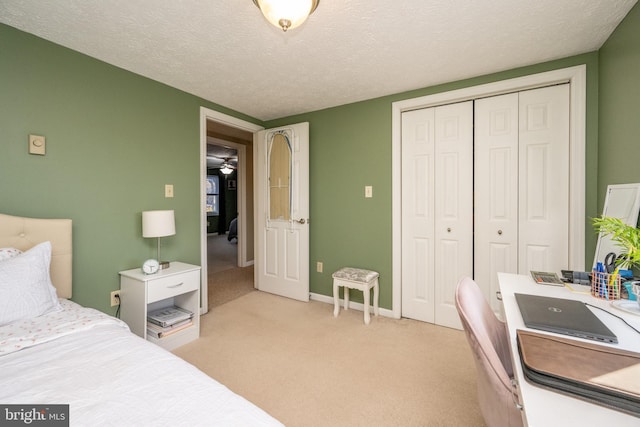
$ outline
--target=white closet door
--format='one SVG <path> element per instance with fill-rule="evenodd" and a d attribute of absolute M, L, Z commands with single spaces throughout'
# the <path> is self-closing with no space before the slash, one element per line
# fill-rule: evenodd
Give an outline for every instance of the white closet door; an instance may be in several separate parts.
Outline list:
<path fill-rule="evenodd" d="M 561 85 L 520 92 L 519 99 L 519 178 L 519 272 L 526 275 L 531 270 L 558 272 L 568 267 L 569 213 L 569 84 Z"/>
<path fill-rule="evenodd" d="M 504 95 L 475 100 L 475 123 L 474 196 L 475 200 L 474 277 L 494 311 L 499 312 L 501 305 L 495 294 L 499 289 L 497 272 L 518 273 L 518 93 Z"/>
<path fill-rule="evenodd" d="M 435 240 L 435 324 L 457 328 L 462 328 L 455 305 L 455 289 L 460 278 L 464 276 L 472 277 L 473 271 L 473 101 L 469 101 L 435 108 L 435 115 Z"/>
<path fill-rule="evenodd" d="M 402 225 L 402 316 L 427 322 L 433 323 L 435 318 L 434 293 L 434 267 L 435 263 L 434 246 L 434 169 L 435 107 L 402 113 Z"/>

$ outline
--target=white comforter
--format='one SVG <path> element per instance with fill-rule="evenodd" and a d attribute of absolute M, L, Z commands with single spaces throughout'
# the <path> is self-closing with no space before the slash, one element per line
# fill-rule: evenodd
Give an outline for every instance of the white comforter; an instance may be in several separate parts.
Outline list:
<path fill-rule="evenodd" d="M 82 308 L 76 304 L 64 301 L 64 310 L 24 322 L 15 322 L 0 329 L 0 404 L 70 404 L 70 426 L 268 426 L 283 425 L 262 410 L 176 356 L 130 333 L 124 323 L 94 310 Z"/>

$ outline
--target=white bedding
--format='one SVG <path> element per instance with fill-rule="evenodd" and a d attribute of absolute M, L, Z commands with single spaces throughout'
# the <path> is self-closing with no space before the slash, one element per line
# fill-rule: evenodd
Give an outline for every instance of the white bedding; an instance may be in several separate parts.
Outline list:
<path fill-rule="evenodd" d="M 130 333 L 125 323 L 94 310 L 82 308 L 74 303 L 63 300 L 63 312 L 55 312 L 29 320 L 16 322 L 0 327 L 0 404 L 70 404 L 70 426 L 282 426 L 279 422 L 259 408 L 176 356 Z"/>

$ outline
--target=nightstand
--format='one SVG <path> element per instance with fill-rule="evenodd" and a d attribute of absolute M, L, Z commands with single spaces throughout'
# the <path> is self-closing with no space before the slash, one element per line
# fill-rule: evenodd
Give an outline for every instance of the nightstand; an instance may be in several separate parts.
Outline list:
<path fill-rule="evenodd" d="M 120 299 L 121 319 L 128 324 L 132 332 L 141 337 L 155 343 L 168 350 L 181 346 L 199 337 L 200 297 L 200 266 L 177 262 L 172 262 L 169 268 L 161 270 L 154 274 L 146 275 L 138 268 L 119 272 L 120 276 Z M 186 328 L 159 338 L 147 333 L 147 314 L 153 310 L 175 306 L 194 312 L 193 325 Z"/>

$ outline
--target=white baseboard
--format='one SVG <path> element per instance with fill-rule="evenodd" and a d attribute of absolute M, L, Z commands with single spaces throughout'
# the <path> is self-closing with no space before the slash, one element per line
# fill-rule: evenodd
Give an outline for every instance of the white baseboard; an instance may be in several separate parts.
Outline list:
<path fill-rule="evenodd" d="M 330 304 L 333 306 L 334 302 L 333 297 L 315 293 L 310 293 L 309 295 L 311 300 L 325 303 Z M 354 309 L 360 311 L 364 311 L 364 304 L 360 303 L 354 302 L 350 300 L 349 305 L 349 309 Z M 394 318 L 393 311 L 388 309 L 383 308 L 379 308 L 379 315 L 386 317 Z M 344 309 L 344 299 L 339 299 L 340 303 L 341 309 Z M 370 307 L 370 314 L 373 315 L 373 307 Z"/>

